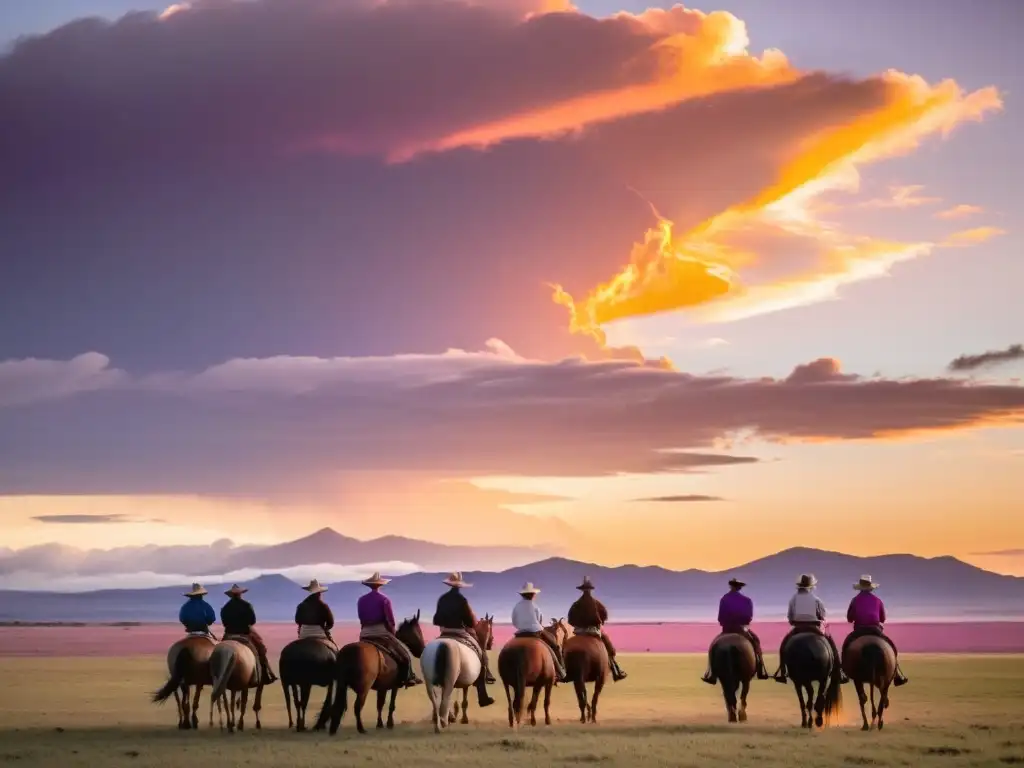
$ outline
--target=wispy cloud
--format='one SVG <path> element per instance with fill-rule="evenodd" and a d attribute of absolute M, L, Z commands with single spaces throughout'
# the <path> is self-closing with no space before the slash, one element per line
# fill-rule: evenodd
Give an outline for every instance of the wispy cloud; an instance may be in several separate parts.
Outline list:
<path fill-rule="evenodd" d="M 671 495 L 652 497 L 634 499 L 635 502 L 679 503 L 698 502 L 724 501 L 723 497 L 699 494 L 687 494 L 685 495 Z"/>
<path fill-rule="evenodd" d="M 1000 350 L 990 350 L 977 354 L 963 354 L 951 361 L 948 366 L 948 370 L 958 372 L 969 371 L 984 367 L 994 366 L 1024 359 L 1024 344 L 1014 344 Z"/>
<path fill-rule="evenodd" d="M 976 205 L 960 204 L 941 211 L 934 214 L 936 218 L 950 220 L 964 218 L 983 213 L 983 208 Z"/>
<path fill-rule="evenodd" d="M 974 245 L 986 242 L 996 237 L 1006 234 L 1006 230 L 992 226 L 981 226 L 961 231 L 948 235 L 941 244 L 946 247 L 960 247 Z"/>
<path fill-rule="evenodd" d="M 143 518 L 122 514 L 56 514 L 52 515 L 41 515 L 30 518 L 38 522 L 52 524 L 104 524 L 127 523 L 163 523 L 167 521 L 156 518 Z"/>
<path fill-rule="evenodd" d="M 941 203 L 942 199 L 938 197 L 922 195 L 923 185 L 890 186 L 888 197 L 874 198 L 859 203 L 856 207 L 872 209 L 885 209 L 889 208 L 902 209 L 911 208 Z"/>

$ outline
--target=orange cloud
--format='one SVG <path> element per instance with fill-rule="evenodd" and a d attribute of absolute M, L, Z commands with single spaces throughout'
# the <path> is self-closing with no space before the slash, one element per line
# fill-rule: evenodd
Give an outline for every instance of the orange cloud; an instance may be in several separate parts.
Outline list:
<path fill-rule="evenodd" d="M 579 301 L 557 286 L 554 300 L 569 308 L 571 329 L 599 337 L 598 326 L 615 320 L 675 310 L 700 308 L 697 317 L 717 321 L 732 320 L 831 298 L 842 284 L 885 275 L 892 264 L 928 253 L 937 244 L 929 241 L 901 243 L 852 234 L 820 220 L 815 203 L 825 192 L 857 190 L 860 166 L 911 151 L 932 134 L 944 135 L 963 122 L 980 120 L 1003 105 L 994 87 L 965 94 L 953 80 L 931 86 L 918 77 L 890 71 L 877 79 L 885 90 L 885 103 L 849 120 L 800 138 L 793 146 L 789 157 L 779 165 L 774 181 L 743 201 L 678 234 L 664 217 L 635 247 L 627 265 L 609 280 L 593 288 Z M 800 244 L 810 252 L 809 261 L 770 281 L 747 287 L 741 278 L 746 267 L 762 264 L 773 243 Z M 885 207 L 908 207 L 938 201 L 918 195 L 920 187 L 897 188 Z M 1001 232 L 992 228 L 980 228 L 953 236 L 946 244 L 962 245 L 981 242 Z"/>
<path fill-rule="evenodd" d="M 942 219 L 957 219 L 979 214 L 983 212 L 983 208 L 976 205 L 960 204 L 936 213 L 934 217 Z"/>
<path fill-rule="evenodd" d="M 1006 230 L 991 226 L 981 226 L 960 231 L 947 236 L 941 245 L 947 247 L 961 247 L 983 243 L 1001 235 L 1006 234 Z"/>

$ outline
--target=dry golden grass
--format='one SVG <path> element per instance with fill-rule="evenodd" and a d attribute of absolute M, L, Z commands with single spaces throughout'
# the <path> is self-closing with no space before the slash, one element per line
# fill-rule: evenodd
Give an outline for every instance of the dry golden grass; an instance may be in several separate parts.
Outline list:
<path fill-rule="evenodd" d="M 427 701 L 422 687 L 399 695 L 397 729 L 358 736 L 348 714 L 338 735 L 289 733 L 280 690 L 276 685 L 266 697 L 262 730 L 231 735 L 207 728 L 208 700 L 204 695 L 200 732 L 177 732 L 173 701 L 164 708 L 148 703 L 148 694 L 165 680 L 162 658 L 88 659 L 0 659 L 0 764 L 70 768 L 74 766 L 249 766 L 338 765 L 483 766 L 600 764 L 606 766 L 653 766 L 758 765 L 765 768 L 830 765 L 885 765 L 1004 766 L 1024 763 L 1024 657 L 907 656 L 903 663 L 912 683 L 894 691 L 886 731 L 861 732 L 853 687 L 846 685 L 844 725 L 812 733 L 801 730 L 794 691 L 772 682 L 755 682 L 750 698 L 749 723 L 727 725 L 720 692 L 699 682 L 704 658 L 690 655 L 643 655 L 622 657 L 631 678 L 605 689 L 598 725 L 581 726 L 571 687 L 557 687 L 552 708 L 555 724 L 513 732 L 507 728 L 504 695 L 487 711 L 471 708 L 472 723 L 435 736 L 426 721 Z M 313 701 L 318 709 L 322 689 Z"/>

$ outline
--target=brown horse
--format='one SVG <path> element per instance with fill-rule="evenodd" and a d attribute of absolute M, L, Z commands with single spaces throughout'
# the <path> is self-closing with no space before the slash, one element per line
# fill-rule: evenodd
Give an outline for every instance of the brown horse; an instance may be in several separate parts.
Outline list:
<path fill-rule="evenodd" d="M 474 686 L 482 670 L 482 662 L 476 651 L 457 638 L 448 636 L 443 631 L 441 636 L 427 644 L 421 658 L 421 667 L 427 695 L 431 705 L 435 734 L 456 721 L 459 709 L 458 703 L 451 700 L 454 689 L 463 689 L 461 724 L 469 724 L 468 705 L 469 689 Z M 474 625 L 472 633 L 481 648 L 485 651 L 491 650 L 493 645 L 493 616 L 486 615 Z"/>
<path fill-rule="evenodd" d="M 212 725 L 213 709 L 215 703 L 221 716 L 227 710 L 227 730 L 233 733 L 237 725 L 239 731 L 243 730 L 249 690 L 255 688 L 256 692 L 253 707 L 256 729 L 261 729 L 260 712 L 262 705 L 263 684 L 256 652 L 243 638 L 227 635 L 214 649 L 210 658 L 210 667 L 213 689 L 211 694 L 210 715 Z M 232 693 L 228 702 L 226 692 Z M 223 716 L 219 725 L 224 728 Z"/>
<path fill-rule="evenodd" d="M 710 649 L 711 667 L 713 674 L 719 679 L 727 709 L 728 723 L 745 722 L 747 718 L 747 698 L 750 688 L 750 684 L 757 671 L 756 655 L 752 642 L 740 633 L 722 633 L 714 640 Z M 740 694 L 737 700 L 737 688 Z"/>
<path fill-rule="evenodd" d="M 532 685 L 533 692 L 527 711 L 530 717 L 530 724 L 536 727 L 536 710 L 540 693 L 543 688 L 545 724 L 551 725 L 550 708 L 551 694 L 557 675 L 551 652 L 545 641 L 537 637 L 524 636 L 511 638 L 501 650 L 498 659 L 498 668 L 508 701 L 508 715 L 509 727 L 515 727 L 521 724 L 526 688 Z M 569 625 L 561 618 L 552 622 L 548 630 L 555 635 L 559 647 L 563 646 L 570 633 Z"/>
<path fill-rule="evenodd" d="M 580 723 L 596 723 L 598 702 L 609 672 L 610 660 L 603 640 L 595 634 L 582 633 L 574 635 L 566 640 L 563 647 L 563 655 L 568 679 L 573 683 L 580 711 Z M 586 683 L 594 683 L 593 694 L 588 704 Z"/>
<path fill-rule="evenodd" d="M 321 730 L 330 718 L 330 734 L 336 734 L 347 707 L 347 692 L 350 687 L 356 696 L 353 707 L 358 733 L 367 733 L 362 720 L 362 711 L 370 690 L 377 692 L 377 728 L 384 728 L 383 709 L 389 693 L 390 699 L 386 728 L 393 729 L 396 695 L 405 684 L 399 675 L 399 667 L 395 660 L 369 641 L 363 640 L 345 645 L 338 653 L 335 668 L 335 700 L 326 699 L 314 729 Z M 413 618 L 404 620 L 396 630 L 396 635 L 409 649 L 415 658 L 421 658 L 425 644 L 419 620 L 420 611 Z"/>
<path fill-rule="evenodd" d="M 300 732 L 306 731 L 306 716 L 312 688 L 316 686 L 326 687 L 324 708 L 330 708 L 334 687 L 338 649 L 327 635 L 323 637 L 307 637 L 296 639 L 285 646 L 281 653 L 278 667 L 288 718 L 288 727 Z M 292 717 L 292 698 L 295 703 L 295 721 Z"/>
<path fill-rule="evenodd" d="M 862 730 L 870 730 L 872 724 L 877 721 L 877 727 L 880 731 L 884 727 L 883 712 L 889 705 L 889 689 L 894 679 L 896 671 L 896 656 L 890 644 L 882 637 L 871 635 L 864 635 L 852 641 L 843 656 L 843 669 L 854 683 L 858 698 L 863 721 Z M 868 698 L 864 690 L 865 683 L 870 688 L 871 720 L 867 718 L 865 707 Z M 876 687 L 879 692 L 879 700 L 876 710 L 875 695 Z"/>
<path fill-rule="evenodd" d="M 167 663 L 169 678 L 162 688 L 155 692 L 152 696 L 153 703 L 163 703 L 173 694 L 176 702 L 178 714 L 178 728 L 182 730 L 198 729 L 198 708 L 203 687 L 212 684 L 209 663 L 216 641 L 212 636 L 189 635 L 172 644 L 167 654 Z M 191 697 L 191 686 L 195 686 L 194 697 Z"/>

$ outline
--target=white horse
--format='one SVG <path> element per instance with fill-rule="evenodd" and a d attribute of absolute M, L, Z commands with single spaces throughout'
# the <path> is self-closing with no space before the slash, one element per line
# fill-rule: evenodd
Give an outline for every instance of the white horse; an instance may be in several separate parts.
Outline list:
<path fill-rule="evenodd" d="M 473 687 L 481 672 L 482 664 L 476 652 L 458 639 L 442 636 L 426 644 L 421 659 L 421 670 L 428 698 L 430 702 L 435 733 L 440 733 L 442 729 L 455 722 L 458 712 L 458 703 L 451 700 L 455 688 L 463 691 L 461 724 L 468 724 L 468 706 L 469 690 Z M 493 643 L 493 616 L 486 616 L 475 624 L 473 633 L 483 649 L 491 650 Z"/>

